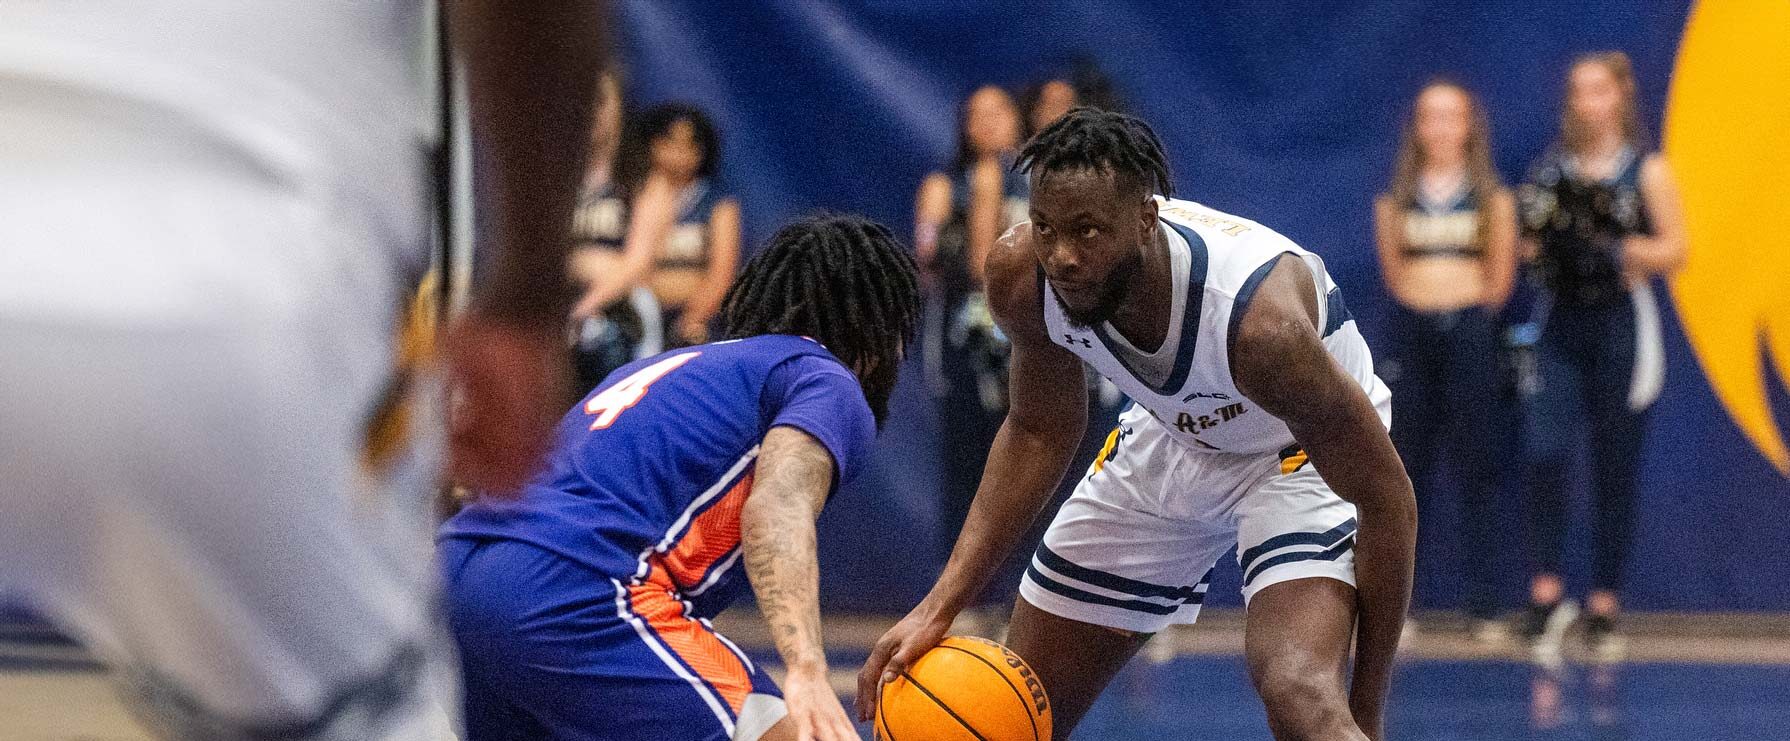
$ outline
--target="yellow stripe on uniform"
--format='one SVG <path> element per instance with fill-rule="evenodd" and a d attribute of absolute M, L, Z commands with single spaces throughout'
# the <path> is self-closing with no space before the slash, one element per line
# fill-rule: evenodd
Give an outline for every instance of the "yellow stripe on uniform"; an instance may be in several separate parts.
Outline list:
<path fill-rule="evenodd" d="M 387 467 L 410 440 L 414 412 L 409 406 L 416 401 L 410 393 L 416 376 L 434 356 L 438 327 L 437 311 L 439 283 L 437 273 L 433 269 L 425 275 L 411 299 L 398 333 L 392 374 L 377 404 L 365 423 L 361 463 L 368 471 L 380 471 Z"/>
<path fill-rule="evenodd" d="M 1104 444 L 1093 462 L 1089 472 L 1090 476 L 1100 472 L 1114 451 L 1120 435 L 1121 427 L 1116 426 L 1109 434 Z"/>
<path fill-rule="evenodd" d="M 1308 455 L 1301 449 L 1293 454 L 1281 460 L 1280 471 L 1282 475 L 1289 475 L 1296 471 L 1308 462 Z"/>

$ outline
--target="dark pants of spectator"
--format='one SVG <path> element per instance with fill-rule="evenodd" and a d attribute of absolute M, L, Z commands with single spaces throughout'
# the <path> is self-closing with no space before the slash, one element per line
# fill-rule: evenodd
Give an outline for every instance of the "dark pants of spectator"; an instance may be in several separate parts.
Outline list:
<path fill-rule="evenodd" d="M 1421 510 L 1434 507 L 1434 481 L 1444 459 L 1450 460 L 1461 484 L 1460 559 L 1450 567 L 1459 569 L 1467 586 L 1465 608 L 1471 616 L 1490 619 L 1498 614 L 1493 553 L 1501 533 L 1495 507 L 1501 483 L 1499 465 L 1513 450 L 1509 424 L 1515 421 L 1500 374 L 1501 345 L 1495 316 L 1481 306 L 1431 314 L 1398 307 L 1394 317 L 1393 351 L 1382 366 L 1394 394 L 1392 436 L 1418 494 Z M 1425 522 L 1425 529 L 1451 525 Z"/>
<path fill-rule="evenodd" d="M 1555 305 L 1549 315 L 1536 350 L 1539 385 L 1527 404 L 1531 555 L 1537 573 L 1560 575 L 1568 513 L 1570 467 L 1583 435 L 1588 435 L 1592 501 L 1593 589 L 1616 591 L 1620 588 L 1635 529 L 1639 455 L 1645 432 L 1646 411 L 1630 409 L 1630 394 L 1636 377 L 1637 327 L 1635 307 L 1625 295 L 1618 302 L 1593 306 Z"/>
<path fill-rule="evenodd" d="M 982 399 L 976 372 L 969 363 L 946 361 L 938 370 L 944 376 L 943 393 L 937 399 L 940 426 L 941 462 L 941 545 L 947 557 L 961 529 L 980 482 L 989 451 L 1005 417 L 1005 409 L 989 409 Z M 994 579 L 973 604 L 978 607 L 1002 604 L 1010 598 L 1014 586 Z M 962 358 L 962 349 L 947 342 L 945 352 L 946 359 Z"/>

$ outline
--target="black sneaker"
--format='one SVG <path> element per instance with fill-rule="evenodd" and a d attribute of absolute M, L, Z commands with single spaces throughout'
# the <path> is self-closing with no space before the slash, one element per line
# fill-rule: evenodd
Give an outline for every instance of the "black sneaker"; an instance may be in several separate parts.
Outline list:
<path fill-rule="evenodd" d="M 1578 614 L 1577 604 L 1569 600 L 1562 600 L 1551 604 L 1532 604 L 1519 620 L 1518 635 L 1527 641 L 1537 650 L 1558 650 L 1565 634 Z"/>
<path fill-rule="evenodd" d="M 1595 659 L 1606 662 L 1620 661 L 1626 654 L 1626 640 L 1616 629 L 1616 623 L 1613 615 L 1587 615 L 1584 621 L 1584 638 L 1587 647 Z"/>

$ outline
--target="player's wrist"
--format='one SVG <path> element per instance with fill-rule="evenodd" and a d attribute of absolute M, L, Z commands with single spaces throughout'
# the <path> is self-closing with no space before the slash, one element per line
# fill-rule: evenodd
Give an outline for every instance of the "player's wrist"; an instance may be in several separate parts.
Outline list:
<path fill-rule="evenodd" d="M 913 612 L 914 616 L 927 623 L 950 622 L 968 605 L 968 592 L 943 577 L 934 588 L 916 607 Z"/>
<path fill-rule="evenodd" d="M 815 657 L 805 657 L 794 661 L 786 662 L 786 670 L 788 678 L 800 680 L 817 680 L 824 683 L 830 670 L 823 655 Z"/>

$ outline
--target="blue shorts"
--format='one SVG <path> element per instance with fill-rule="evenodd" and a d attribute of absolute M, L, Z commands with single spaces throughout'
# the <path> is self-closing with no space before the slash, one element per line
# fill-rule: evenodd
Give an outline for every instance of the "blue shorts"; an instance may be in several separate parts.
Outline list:
<path fill-rule="evenodd" d="M 439 553 L 445 584 L 448 619 L 458 645 L 464 674 L 467 741 L 522 739 L 601 739 L 619 741 L 755 739 L 785 715 L 781 694 L 771 679 L 705 620 L 692 617 L 662 569 L 656 567 L 645 580 L 614 579 L 577 562 L 526 543 L 511 540 L 452 538 L 441 541 Z"/>

